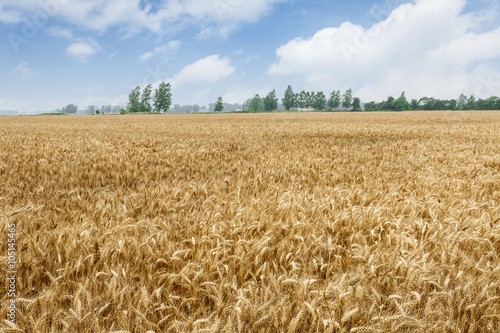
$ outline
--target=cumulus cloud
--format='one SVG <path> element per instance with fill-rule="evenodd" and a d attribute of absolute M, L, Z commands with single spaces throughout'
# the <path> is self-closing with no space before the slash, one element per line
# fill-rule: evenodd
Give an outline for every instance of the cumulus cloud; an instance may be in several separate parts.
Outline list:
<path fill-rule="evenodd" d="M 87 40 L 85 41 L 81 41 L 75 42 L 70 45 L 66 48 L 66 54 L 82 62 L 87 62 L 89 57 L 95 54 L 100 48 L 99 44 L 92 40 Z"/>
<path fill-rule="evenodd" d="M 179 85 L 185 83 L 191 83 L 202 82 L 213 83 L 231 75 L 235 72 L 235 68 L 230 63 L 230 59 L 226 57 L 220 57 L 220 55 L 212 55 L 197 61 L 191 64 L 186 66 L 171 79 L 172 85 Z"/>
<path fill-rule="evenodd" d="M 385 99 L 388 94 L 397 95 L 406 90 L 408 95 L 419 97 L 427 95 L 444 98 L 457 97 L 461 92 L 476 93 L 480 90 L 485 94 L 494 95 L 496 91 L 489 89 L 481 89 L 481 81 L 488 81 L 488 77 L 499 71 L 500 55 L 500 28 L 498 23 L 491 28 L 493 14 L 486 15 L 482 12 L 465 12 L 466 0 L 418 0 L 414 2 L 401 5 L 392 11 L 388 17 L 367 28 L 350 22 L 346 22 L 337 27 L 326 28 L 307 39 L 298 38 L 290 41 L 276 50 L 279 61 L 270 66 L 268 73 L 274 75 L 297 75 L 305 78 L 311 86 L 325 90 L 355 88 L 355 93 L 364 99 Z M 477 17 L 482 17 L 485 24 L 478 24 Z"/>
<path fill-rule="evenodd" d="M 0 6 L 0 22 L 10 23 L 19 20 L 20 13 L 31 14 L 41 10 L 45 11 L 48 15 L 87 29 L 102 31 L 114 26 L 120 26 L 130 31 L 146 28 L 156 33 L 162 33 L 171 29 L 176 29 L 180 26 L 187 26 L 192 27 L 195 23 L 202 31 L 201 36 L 208 37 L 218 33 L 226 34 L 240 23 L 255 21 L 270 11 L 274 3 L 285 0 L 165 0 L 161 1 L 151 0 L 140 1 L 136 0 L 121 1 L 117 0 L 66 0 L 62 1 L 54 0 L 49 0 L 41 2 L 37 0 L 3 0 Z"/>

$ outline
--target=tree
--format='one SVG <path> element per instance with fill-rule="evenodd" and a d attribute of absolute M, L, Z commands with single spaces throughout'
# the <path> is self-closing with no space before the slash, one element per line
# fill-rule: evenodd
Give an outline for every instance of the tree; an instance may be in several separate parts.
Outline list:
<path fill-rule="evenodd" d="M 412 99 L 411 102 L 410 106 L 411 110 L 418 110 L 419 108 L 419 104 L 418 100 L 414 99 Z"/>
<path fill-rule="evenodd" d="M 243 109 L 241 110 L 246 111 L 251 111 L 251 107 L 252 99 L 247 99 L 243 104 Z"/>
<path fill-rule="evenodd" d="M 365 109 L 365 111 L 376 111 L 377 109 L 377 103 L 374 101 L 370 101 L 372 102 L 365 103 L 364 107 Z"/>
<path fill-rule="evenodd" d="M 306 92 L 305 106 L 306 108 L 310 108 L 313 107 L 314 109 L 314 105 L 316 98 L 316 94 L 313 90 L 313 92 Z"/>
<path fill-rule="evenodd" d="M 352 105 L 352 89 L 348 89 L 344 94 L 342 100 L 342 105 L 344 109 L 350 109 Z"/>
<path fill-rule="evenodd" d="M 352 107 L 352 111 L 360 111 L 361 109 L 361 102 L 360 98 L 356 97 L 353 98 Z"/>
<path fill-rule="evenodd" d="M 290 110 L 296 106 L 296 102 L 295 95 L 293 91 L 293 88 L 289 85 L 286 90 L 284 96 L 283 100 L 282 98 L 282 103 L 285 109 L 286 110 Z"/>
<path fill-rule="evenodd" d="M 264 110 L 267 111 L 272 111 L 277 110 L 278 106 L 278 99 L 276 96 L 276 91 L 274 90 L 268 94 L 264 99 Z"/>
<path fill-rule="evenodd" d="M 95 105 L 90 105 L 86 107 L 85 110 L 87 114 L 91 114 L 93 115 L 95 113 L 96 107 Z"/>
<path fill-rule="evenodd" d="M 72 104 L 68 104 L 67 106 L 62 107 L 61 112 L 67 114 L 76 114 L 78 110 L 78 107 L 76 105 Z"/>
<path fill-rule="evenodd" d="M 451 99 L 453 100 L 450 100 L 449 105 L 450 109 L 452 110 L 456 110 L 457 106 L 457 101 L 455 99 Z"/>
<path fill-rule="evenodd" d="M 303 90 L 297 95 L 296 100 L 296 105 L 300 108 L 304 108 L 308 107 L 308 98 L 307 93 Z"/>
<path fill-rule="evenodd" d="M 394 101 L 393 106 L 393 110 L 400 111 L 405 111 L 410 109 L 410 104 L 409 104 L 405 95 L 405 92 L 403 92 L 400 97 L 396 100 Z"/>
<path fill-rule="evenodd" d="M 102 105 L 100 111 L 101 114 L 110 113 L 112 112 L 112 106 L 110 105 Z"/>
<path fill-rule="evenodd" d="M 328 101 L 328 107 L 333 110 L 334 109 L 338 109 L 336 108 L 340 107 L 341 101 L 341 95 L 340 90 L 335 91 L 335 89 L 330 95 L 330 97 Z"/>
<path fill-rule="evenodd" d="M 264 104 L 259 94 L 257 94 L 251 99 L 250 106 L 250 110 L 255 111 L 262 111 L 264 108 Z"/>
<path fill-rule="evenodd" d="M 152 95 L 151 97 L 152 91 L 152 85 L 150 84 L 144 88 L 142 95 L 141 104 L 141 108 L 142 112 L 151 112 L 152 110 L 151 103 Z"/>
<path fill-rule="evenodd" d="M 172 112 L 175 113 L 182 113 L 182 109 L 180 105 L 178 104 L 174 104 L 173 109 L 172 107 Z"/>
<path fill-rule="evenodd" d="M 133 89 L 129 95 L 129 99 L 128 108 L 129 112 L 134 113 L 139 112 L 141 111 L 140 94 L 141 94 L 139 85 L 137 87 Z"/>
<path fill-rule="evenodd" d="M 474 96 L 475 95 L 471 95 L 467 101 L 467 102 L 464 107 L 465 110 L 476 110 L 476 100 Z"/>
<path fill-rule="evenodd" d="M 321 91 L 313 95 L 313 105 L 312 105 L 315 110 L 324 110 L 326 106 L 327 103 L 325 94 Z"/>
<path fill-rule="evenodd" d="M 78 110 L 78 106 L 73 104 L 68 104 L 68 105 L 62 108 L 61 111 L 62 113 L 69 114 L 76 114 Z"/>
<path fill-rule="evenodd" d="M 421 104 L 421 109 L 426 110 L 434 110 L 435 108 L 436 99 L 432 97 L 422 97 L 419 102 L 420 106 Z"/>
<path fill-rule="evenodd" d="M 467 98 L 465 94 L 462 93 L 459 98 L 457 104 L 458 109 L 463 110 L 467 102 Z"/>
<path fill-rule="evenodd" d="M 161 112 L 166 113 L 170 107 L 172 103 L 171 85 L 168 83 L 162 82 L 156 90 L 153 99 L 153 103 L 154 111 L 157 112 Z"/>
<path fill-rule="evenodd" d="M 215 105 L 215 112 L 222 112 L 224 108 L 223 100 L 222 97 L 218 97 L 217 101 Z"/>
<path fill-rule="evenodd" d="M 393 96 L 389 96 L 386 101 L 384 109 L 389 110 L 395 110 L 395 101 L 396 101 L 394 97 Z"/>

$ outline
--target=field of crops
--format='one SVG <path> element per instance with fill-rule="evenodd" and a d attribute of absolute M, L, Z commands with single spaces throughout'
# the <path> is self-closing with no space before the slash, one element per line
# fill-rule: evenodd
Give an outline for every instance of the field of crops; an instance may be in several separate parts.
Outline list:
<path fill-rule="evenodd" d="M 0 221 L 1 231 L 0 327 L 7 332 L 474 332 L 500 332 L 500 112 L 409 112 L 405 113 L 300 113 L 219 115 L 0 117 Z M 8 325 L 7 224 L 16 228 L 16 327 Z"/>

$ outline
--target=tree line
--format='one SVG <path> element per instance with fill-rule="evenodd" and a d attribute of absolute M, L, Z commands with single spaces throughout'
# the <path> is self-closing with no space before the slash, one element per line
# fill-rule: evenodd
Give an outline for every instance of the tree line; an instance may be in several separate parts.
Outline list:
<path fill-rule="evenodd" d="M 310 92 L 304 90 L 299 93 L 295 93 L 289 84 L 279 105 L 275 90 L 269 93 L 266 97 L 262 98 L 258 94 L 244 103 L 243 108 L 244 111 L 274 111 L 281 107 L 285 110 L 335 110 L 341 108 L 356 111 L 361 110 L 361 102 L 360 98 L 352 96 L 352 89 L 348 89 L 343 95 L 339 90 L 333 90 L 328 97 L 323 91 L 316 92 L 314 91 Z"/>
<path fill-rule="evenodd" d="M 273 111 L 278 110 L 278 99 L 276 96 L 276 91 L 274 90 L 268 93 L 266 97 L 262 98 L 257 94 L 252 98 L 248 99 L 243 105 L 243 111 Z"/>
<path fill-rule="evenodd" d="M 360 97 L 354 97 L 352 89 L 348 89 L 343 93 L 339 90 L 333 90 L 328 96 L 322 91 L 308 91 L 294 92 L 292 86 L 288 85 L 280 104 L 276 94 L 276 90 L 271 91 L 264 98 L 257 94 L 243 103 L 241 111 L 275 111 L 280 109 L 289 110 L 320 110 L 381 111 L 433 110 L 500 110 L 500 98 L 494 96 L 487 99 L 476 99 L 472 94 L 469 98 L 462 93 L 458 99 L 444 100 L 430 97 L 408 100 L 404 91 L 397 99 L 392 96 L 381 102 L 372 101 L 362 104 Z M 129 100 L 127 112 L 135 113 L 140 112 L 168 112 L 172 102 L 171 84 L 162 82 L 153 95 L 151 83 L 142 90 L 138 85 L 129 95 Z M 210 111 L 221 112 L 234 106 L 223 103 L 222 97 L 218 97 L 217 102 L 210 105 Z M 198 112 L 200 109 L 198 105 L 188 106 L 184 109 L 176 104 L 174 112 Z"/>
<path fill-rule="evenodd" d="M 464 94 L 461 94 L 459 98 L 450 100 L 444 99 L 438 99 L 431 97 L 423 97 L 418 100 L 413 98 L 409 103 L 406 97 L 404 91 L 398 99 L 391 96 L 384 101 L 379 103 L 373 102 L 365 103 L 364 107 L 366 111 L 380 111 L 384 110 L 393 111 L 422 110 L 500 110 L 500 98 L 493 96 L 487 99 L 476 99 L 474 95 L 468 97 Z"/>
<path fill-rule="evenodd" d="M 352 89 L 348 89 L 342 94 L 340 90 L 333 90 L 328 97 L 322 91 L 316 92 L 301 91 L 300 93 L 294 93 L 293 88 L 289 85 L 285 91 L 281 106 L 286 110 L 344 110 L 359 111 L 363 110 L 368 111 L 396 111 L 419 110 L 500 110 L 500 98 L 495 96 L 485 99 L 476 99 L 473 94 L 469 97 L 462 93 L 458 99 L 444 100 L 431 97 L 423 97 L 418 100 L 416 99 L 408 100 L 404 91 L 397 99 L 392 96 L 383 101 L 378 103 L 374 101 L 362 104 L 359 97 L 353 97 L 352 93 Z M 254 98 L 247 100 L 244 104 L 244 110 L 263 111 L 270 111 L 277 110 L 277 99 L 274 89 L 268 96 L 262 98 L 257 94 Z"/>

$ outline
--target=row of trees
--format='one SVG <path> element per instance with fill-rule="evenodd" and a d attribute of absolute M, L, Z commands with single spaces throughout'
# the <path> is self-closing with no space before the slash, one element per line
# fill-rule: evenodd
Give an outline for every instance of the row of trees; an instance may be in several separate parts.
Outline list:
<path fill-rule="evenodd" d="M 300 109 L 329 110 L 333 110 L 341 108 L 357 111 L 361 109 L 361 99 L 352 96 L 352 89 L 347 90 L 342 96 L 340 91 L 333 91 L 328 98 L 322 91 L 316 92 L 301 91 L 300 93 L 294 93 L 293 88 L 289 85 L 285 92 L 281 106 L 278 102 L 275 89 L 264 98 L 261 98 L 258 94 L 244 103 L 243 108 L 244 111 L 271 111 L 278 110 L 280 106 L 286 110 Z"/>
<path fill-rule="evenodd" d="M 199 113 L 202 108 L 198 105 L 197 104 L 193 105 L 182 105 L 176 104 L 170 109 L 171 111 L 169 112 L 176 113 Z"/>
<path fill-rule="evenodd" d="M 389 111 L 399 111 L 410 110 L 411 106 L 408 102 L 406 96 L 404 91 L 398 99 L 391 96 L 385 101 L 379 103 L 373 102 L 365 103 L 364 108 L 367 111 L 382 111 L 380 110 Z"/>
<path fill-rule="evenodd" d="M 469 98 L 462 93 L 458 99 L 444 100 L 438 99 L 431 97 L 423 97 L 418 100 L 412 99 L 410 103 L 406 98 L 404 91 L 398 99 L 391 96 L 386 100 L 379 103 L 373 102 L 365 103 L 364 107 L 366 111 L 379 111 L 384 110 L 395 111 L 418 110 L 500 110 L 500 98 L 494 96 L 487 99 L 481 99 L 477 100 L 472 94 Z"/>
<path fill-rule="evenodd" d="M 167 113 L 172 103 L 171 85 L 168 83 L 162 82 L 157 89 L 153 92 L 151 83 L 144 88 L 141 96 L 141 89 L 138 85 L 129 95 L 128 109 L 127 112 L 133 113 L 142 112 L 160 112 Z"/>
<path fill-rule="evenodd" d="M 458 99 L 444 100 L 428 97 L 424 97 L 419 100 L 414 99 L 408 102 L 404 91 L 398 99 L 390 96 L 384 101 L 378 103 L 374 101 L 362 105 L 360 98 L 352 96 L 352 89 L 348 89 L 342 94 L 340 90 L 334 90 L 327 97 L 323 91 L 315 92 L 302 91 L 294 94 L 293 88 L 289 85 L 286 90 L 280 106 L 275 90 L 270 92 L 263 98 L 258 94 L 246 101 L 242 106 L 242 111 L 274 111 L 279 109 L 292 110 L 336 110 L 341 109 L 346 110 L 359 111 L 363 108 L 367 111 L 379 111 L 432 110 L 500 110 L 500 98 L 496 97 L 476 100 L 474 96 L 466 97 L 463 93 Z M 146 86 L 142 91 L 138 85 L 129 95 L 128 112 L 168 112 L 172 100 L 171 87 L 170 83 L 162 82 L 153 94 L 152 84 Z M 223 102 L 220 96 L 216 103 L 210 105 L 210 111 L 220 112 L 224 110 L 231 110 L 240 105 L 230 105 Z M 200 112 L 200 107 L 197 105 L 182 107 L 175 105 L 173 112 Z M 67 105 L 62 112 L 75 113 L 73 105 Z M 88 106 L 87 113 L 95 112 L 95 106 Z M 116 112 L 106 108 L 107 112 Z M 101 113 L 105 109 L 103 105 Z"/>
<path fill-rule="evenodd" d="M 286 90 L 282 101 L 283 105 L 286 110 L 298 109 L 331 110 L 342 108 L 347 110 L 351 109 L 358 112 L 361 108 L 361 100 L 357 97 L 352 97 L 352 89 L 349 89 L 342 95 L 338 89 L 331 92 L 328 99 L 322 91 L 316 92 L 310 92 L 302 91 L 299 93 L 294 93 L 293 88 L 289 85 Z"/>
<path fill-rule="evenodd" d="M 90 114 L 99 114 L 116 113 L 120 113 L 123 107 L 118 105 L 113 106 L 111 105 L 102 105 L 100 108 L 94 105 L 90 105 L 85 108 L 85 113 Z"/>
<path fill-rule="evenodd" d="M 252 98 L 247 100 L 243 105 L 243 111 L 273 111 L 278 110 L 278 99 L 276 96 L 276 91 L 274 90 L 268 93 L 266 97 L 262 98 L 257 94 Z"/>
<path fill-rule="evenodd" d="M 68 105 L 56 110 L 57 113 L 72 114 L 76 114 L 78 111 L 78 106 L 74 104 L 68 104 Z"/>

